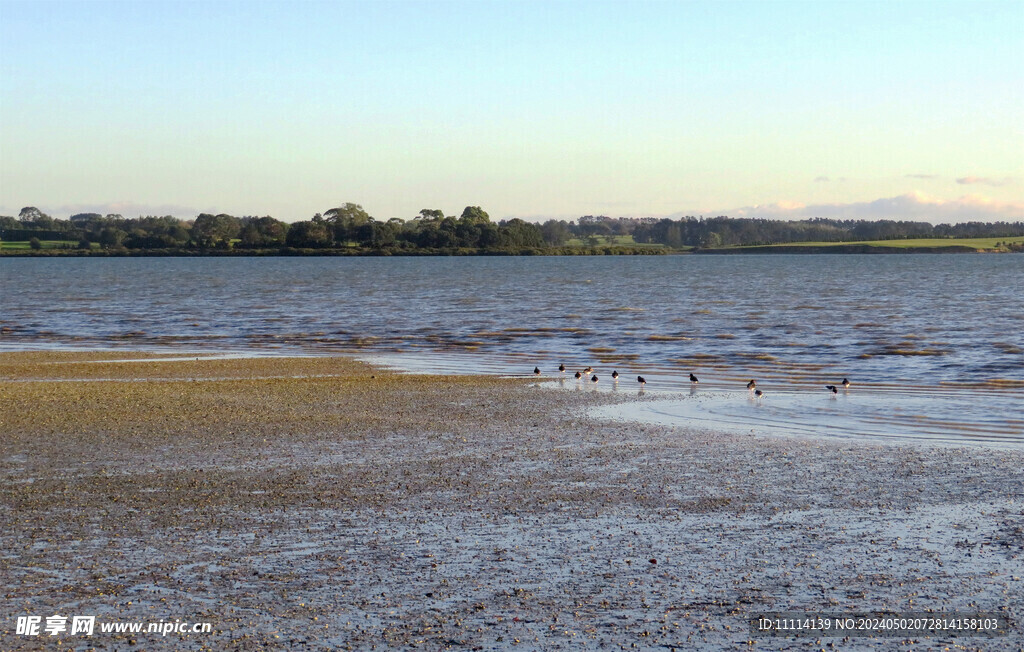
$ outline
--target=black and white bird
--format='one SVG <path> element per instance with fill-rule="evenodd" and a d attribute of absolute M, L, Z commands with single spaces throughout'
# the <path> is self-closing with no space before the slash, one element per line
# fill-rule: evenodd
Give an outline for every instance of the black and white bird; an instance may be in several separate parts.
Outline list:
<path fill-rule="evenodd" d="M 611 375 L 613 379 L 617 381 L 619 375 L 617 371 L 618 370 L 614 371 L 613 371 Z"/>
<path fill-rule="evenodd" d="M 764 394 L 761 390 L 757 389 L 759 390 L 755 390 L 754 394 L 758 399 L 763 398 Z"/>
<path fill-rule="evenodd" d="M 577 371 L 575 374 L 575 378 L 576 380 L 580 380 L 582 377 L 582 376 L 581 372 Z"/>
<path fill-rule="evenodd" d="M 834 385 L 827 385 L 824 387 L 830 391 L 833 396 L 837 395 L 838 391 L 837 387 Z"/>
<path fill-rule="evenodd" d="M 692 373 L 689 374 L 689 379 L 691 383 L 698 383 L 699 381 L 697 377 Z"/>
<path fill-rule="evenodd" d="M 541 373 L 539 367 L 535 367 L 534 371 L 533 372 L 535 376 L 539 376 Z"/>
<path fill-rule="evenodd" d="M 642 386 L 646 384 L 646 379 L 642 376 L 637 376 L 637 382 L 642 385 Z"/>
<path fill-rule="evenodd" d="M 559 372 L 564 373 L 566 369 L 564 364 L 560 364 L 558 368 Z"/>
<path fill-rule="evenodd" d="M 748 382 L 746 386 L 748 390 L 752 391 L 756 389 L 756 381 L 752 379 Z"/>
<path fill-rule="evenodd" d="M 590 365 L 583 370 L 583 374 L 588 375 L 592 373 L 593 369 Z"/>
<path fill-rule="evenodd" d="M 849 389 L 850 385 L 851 385 L 850 381 L 846 378 L 844 378 L 841 383 L 841 384 L 844 388 L 845 389 Z"/>
<path fill-rule="evenodd" d="M 591 377 L 591 381 L 596 384 L 599 380 L 598 376 L 596 374 Z"/>

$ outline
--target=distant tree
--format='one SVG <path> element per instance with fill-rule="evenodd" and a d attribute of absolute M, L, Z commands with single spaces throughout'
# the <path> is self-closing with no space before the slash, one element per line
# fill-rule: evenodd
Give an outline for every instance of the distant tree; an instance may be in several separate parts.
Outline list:
<path fill-rule="evenodd" d="M 550 246 L 563 246 L 570 237 L 571 233 L 565 221 L 555 220 L 549 220 L 540 226 L 541 230 L 542 236 L 546 244 Z"/>
<path fill-rule="evenodd" d="M 376 221 L 372 219 L 357 229 L 357 240 L 361 245 L 377 249 L 394 246 L 397 241 L 397 237 L 401 227 L 392 220 L 383 223 Z"/>
<path fill-rule="evenodd" d="M 433 220 L 438 221 L 444 219 L 444 214 L 442 210 L 438 209 L 420 209 L 418 216 L 414 219 L 421 220 Z"/>
<path fill-rule="evenodd" d="M 25 225 L 33 225 L 39 228 L 50 228 L 54 219 L 37 208 L 32 206 L 22 208 L 19 214 L 19 221 Z"/>
<path fill-rule="evenodd" d="M 271 217 L 267 216 L 259 218 L 248 218 L 240 233 L 240 237 L 242 246 L 251 248 L 256 247 L 270 247 L 281 246 L 285 244 L 288 230 L 288 225 Z"/>
<path fill-rule="evenodd" d="M 670 247 L 677 248 L 681 247 L 683 244 L 682 230 L 678 224 L 673 224 L 668 226 L 665 232 L 664 244 Z"/>
<path fill-rule="evenodd" d="M 229 215 L 223 214 L 213 215 L 204 213 L 199 215 L 193 224 L 191 231 L 191 237 L 200 247 L 227 246 L 232 239 L 238 237 L 241 230 L 241 223 L 239 219 Z"/>
<path fill-rule="evenodd" d="M 707 248 L 714 248 L 722 246 L 722 238 L 718 232 L 710 232 L 701 240 L 701 246 Z"/>
<path fill-rule="evenodd" d="M 526 222 L 517 218 L 499 223 L 499 230 L 501 234 L 502 246 L 513 248 L 535 248 L 542 247 L 544 243 L 541 230 L 536 224 Z"/>
<path fill-rule="evenodd" d="M 498 225 L 493 223 L 481 224 L 479 228 L 480 233 L 478 239 L 478 247 L 485 249 L 496 249 L 502 247 L 502 234 Z"/>
<path fill-rule="evenodd" d="M 290 225 L 287 233 L 286 242 L 287 246 L 302 248 L 321 248 L 330 246 L 332 242 L 329 226 L 323 222 L 319 223 L 312 221 L 300 221 Z"/>
<path fill-rule="evenodd" d="M 461 221 L 472 223 L 486 223 L 490 221 L 488 213 L 478 206 L 466 206 L 460 217 Z"/>
<path fill-rule="evenodd" d="M 30 248 L 33 250 L 39 250 L 42 248 L 42 244 L 38 237 L 32 237 L 29 241 Z"/>
<path fill-rule="evenodd" d="M 349 202 L 340 207 L 330 209 L 324 212 L 323 217 L 324 221 L 331 225 L 333 232 L 333 239 L 340 243 L 357 239 L 357 232 L 360 227 L 369 222 L 372 218 L 360 205 Z"/>
<path fill-rule="evenodd" d="M 75 224 L 83 223 L 87 223 L 102 219 L 103 215 L 96 213 L 81 213 L 69 216 L 69 221 Z"/>
<path fill-rule="evenodd" d="M 123 230 L 113 227 L 104 227 L 99 234 L 98 240 L 99 244 L 105 248 L 116 247 L 120 246 L 126 238 L 128 234 Z"/>

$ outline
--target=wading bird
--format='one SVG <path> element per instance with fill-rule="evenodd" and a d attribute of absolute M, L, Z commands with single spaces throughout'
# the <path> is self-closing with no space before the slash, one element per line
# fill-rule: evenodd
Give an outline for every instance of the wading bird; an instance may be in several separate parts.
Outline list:
<path fill-rule="evenodd" d="M 824 387 L 830 391 L 834 398 L 835 396 L 838 392 L 837 387 L 833 385 L 827 385 Z"/>
<path fill-rule="evenodd" d="M 596 384 L 599 380 L 598 376 L 596 374 L 591 377 L 591 381 Z"/>
<path fill-rule="evenodd" d="M 752 391 L 757 388 L 756 387 L 756 381 L 752 379 L 748 382 L 746 386 L 748 390 Z"/>
<path fill-rule="evenodd" d="M 642 385 L 642 386 L 646 384 L 646 379 L 642 376 L 637 376 L 637 382 Z"/>
<path fill-rule="evenodd" d="M 576 380 L 580 380 L 582 377 L 582 376 L 581 372 L 577 371 L 575 374 L 575 378 Z"/>
<path fill-rule="evenodd" d="M 755 395 L 758 399 L 763 398 L 764 394 L 761 390 L 755 390 Z"/>
<path fill-rule="evenodd" d="M 850 381 L 846 378 L 844 378 L 841 383 L 841 384 L 844 388 L 845 389 L 849 389 L 850 385 L 851 385 Z"/>
<path fill-rule="evenodd" d="M 613 379 L 617 381 L 619 375 L 617 371 L 618 370 L 614 371 L 613 371 L 611 375 Z"/>
<path fill-rule="evenodd" d="M 690 373 L 689 378 L 690 382 L 693 383 L 698 383 L 699 381 L 697 377 L 692 373 Z"/>
<path fill-rule="evenodd" d="M 564 373 L 566 369 L 564 364 L 560 364 L 558 368 L 558 370 L 562 373 Z"/>
<path fill-rule="evenodd" d="M 539 367 L 535 367 L 534 371 L 533 372 L 535 376 L 539 376 L 541 373 Z"/>

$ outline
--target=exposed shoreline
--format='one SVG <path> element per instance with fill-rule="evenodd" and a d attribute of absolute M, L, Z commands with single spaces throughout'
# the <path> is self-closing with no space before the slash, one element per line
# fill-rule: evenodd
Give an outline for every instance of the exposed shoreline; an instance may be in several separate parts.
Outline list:
<path fill-rule="evenodd" d="M 540 649 L 735 648 L 756 640 L 753 649 L 893 649 L 901 639 L 767 638 L 750 634 L 746 619 L 761 612 L 791 610 L 839 613 L 874 611 L 1003 612 L 1024 602 L 1024 496 L 1021 451 L 921 447 L 745 436 L 698 430 L 594 421 L 585 414 L 590 407 L 623 400 L 611 394 L 548 391 L 528 380 L 487 377 L 403 375 L 336 357 L 57 364 L 86 359 L 141 357 L 138 353 L 37 352 L 0 354 L 0 492 L 0 575 L 6 608 L 0 616 L 0 648 L 35 648 L 40 641 L 14 635 L 15 615 L 90 614 L 116 620 L 212 621 L 213 635 L 135 637 L 138 647 L 167 650 L 184 645 L 239 649 L 460 647 Z M 1014 634 L 1002 638 L 918 639 L 913 648 L 1020 650 L 1020 623 Z M 62 641 L 78 649 L 113 644 L 116 634 Z M 31 382 L 72 377 L 82 382 Z"/>
<path fill-rule="evenodd" d="M 723 248 L 698 248 L 687 250 L 664 249 L 649 247 L 614 246 L 593 248 L 580 248 L 576 251 L 569 251 L 563 248 L 551 253 L 535 249 L 520 251 L 383 251 L 367 250 L 349 251 L 337 249 L 327 250 L 308 249 L 276 250 L 182 250 L 135 250 L 119 251 L 103 250 L 51 249 L 43 251 L 8 250 L 0 253 L 0 258 L 93 257 L 105 258 L 118 257 L 331 257 L 435 257 L 468 256 L 574 256 L 685 255 L 829 254 L 1008 254 L 1022 252 L 1010 250 L 984 249 L 959 245 L 928 247 L 908 247 L 877 245 L 847 245 L 805 246 L 797 244 L 750 246 Z"/>

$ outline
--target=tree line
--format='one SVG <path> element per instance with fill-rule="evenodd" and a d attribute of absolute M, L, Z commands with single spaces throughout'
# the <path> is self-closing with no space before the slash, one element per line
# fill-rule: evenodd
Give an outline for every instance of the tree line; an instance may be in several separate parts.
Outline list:
<path fill-rule="evenodd" d="M 539 225 L 515 219 L 492 222 L 487 212 L 477 206 L 467 206 L 459 217 L 445 216 L 442 210 L 425 209 L 409 221 L 394 217 L 384 222 L 374 219 L 359 204 L 347 203 L 312 216 L 310 220 L 287 223 L 271 217 L 201 214 L 189 222 L 171 216 L 128 218 L 113 214 L 81 213 L 64 220 L 52 218 L 35 207 L 24 207 L 18 217 L 0 216 L 0 238 L 8 240 L 54 240 L 77 241 L 79 248 L 91 249 L 94 243 L 105 249 L 156 250 L 191 250 L 342 249 L 403 251 L 408 250 L 459 250 L 515 252 L 546 247 Z"/>
<path fill-rule="evenodd" d="M 58 220 L 33 207 L 23 208 L 18 217 L 0 216 L 0 240 L 58 240 L 75 242 L 82 249 L 184 251 L 225 250 L 322 250 L 393 253 L 489 253 L 568 253 L 587 247 L 606 253 L 624 253 L 608 246 L 619 236 L 628 236 L 639 245 L 661 245 L 667 249 L 700 249 L 807 242 L 840 242 L 929 238 L 1024 237 L 1024 222 L 970 222 L 934 225 L 923 222 L 892 220 L 838 220 L 823 218 L 794 221 L 719 216 L 707 218 L 690 216 L 674 219 L 609 217 L 588 215 L 574 220 L 550 220 L 538 224 L 515 219 L 494 222 L 480 206 L 467 206 L 457 218 L 438 209 L 424 209 L 411 219 L 376 220 L 358 204 L 348 203 L 316 214 L 309 220 L 287 223 L 271 217 L 201 214 L 189 222 L 172 216 L 127 218 L 114 214 L 82 213 Z"/>

